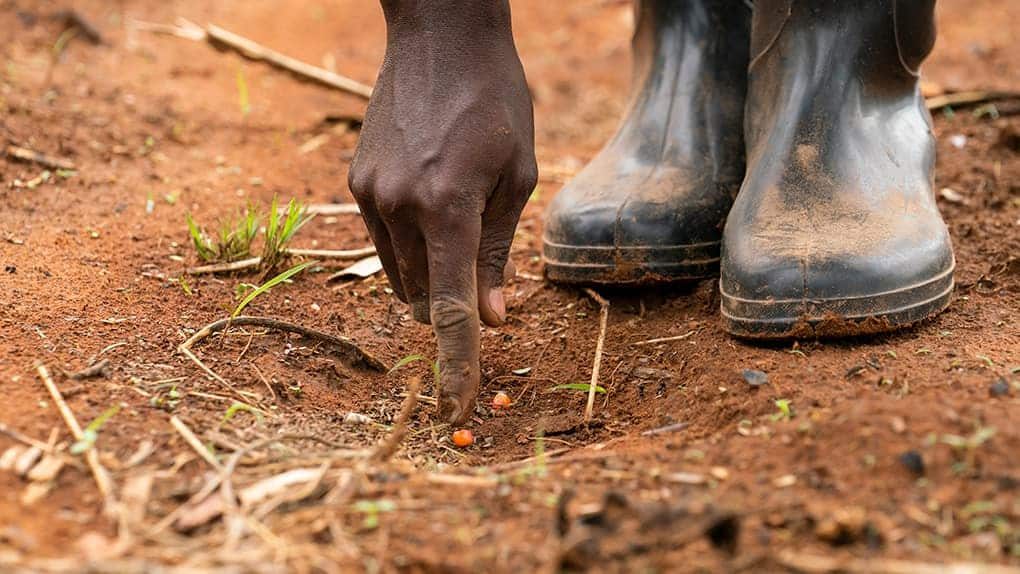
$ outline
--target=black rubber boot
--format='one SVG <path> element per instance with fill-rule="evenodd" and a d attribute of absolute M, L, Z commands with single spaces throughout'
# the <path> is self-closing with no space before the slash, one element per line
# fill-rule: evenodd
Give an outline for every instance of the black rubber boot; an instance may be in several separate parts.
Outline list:
<path fill-rule="evenodd" d="M 784 0 L 757 0 L 755 6 L 746 114 L 747 176 L 726 223 L 721 271 L 722 311 L 726 330 L 739 336 L 765 338 L 800 336 L 840 336 L 884 331 L 915 323 L 946 308 L 953 288 L 954 255 L 933 194 L 934 143 L 930 118 L 918 88 L 918 68 L 934 43 L 933 0 Z"/>
<path fill-rule="evenodd" d="M 744 173 L 742 122 L 749 48 L 750 10 L 741 0 L 640 0 L 635 3 L 637 25 L 634 40 L 636 93 L 618 133 L 589 165 L 555 197 L 548 209 L 543 240 L 546 274 L 553 282 L 619 284 L 692 279 L 717 274 L 722 226 Z"/>

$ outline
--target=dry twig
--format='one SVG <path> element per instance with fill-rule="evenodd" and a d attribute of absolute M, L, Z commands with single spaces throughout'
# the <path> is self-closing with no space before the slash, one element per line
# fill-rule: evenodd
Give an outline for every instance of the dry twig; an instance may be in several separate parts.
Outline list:
<path fill-rule="evenodd" d="M 389 460 L 399 447 L 407 432 L 408 423 L 418 402 L 419 393 L 421 386 L 421 377 L 412 377 L 409 381 L 405 399 L 402 404 L 401 410 L 389 435 L 379 444 L 372 457 L 375 462 L 383 463 Z"/>
<path fill-rule="evenodd" d="M 300 256 L 327 259 L 350 260 L 359 259 L 376 254 L 376 250 L 374 246 L 348 250 L 326 250 L 304 249 L 286 249 L 285 254 L 291 256 Z M 186 269 L 186 273 L 193 275 L 239 271 L 258 267 L 262 261 L 262 257 L 253 257 L 233 262 L 205 265 Z"/>
<path fill-rule="evenodd" d="M 246 38 L 209 23 L 205 29 L 207 33 L 207 38 L 210 43 L 231 48 L 247 58 L 258 61 L 262 61 L 287 71 L 303 79 L 310 80 L 331 88 L 336 89 L 368 99 L 372 96 L 372 88 L 347 77 L 305 63 L 275 51 Z"/>
<path fill-rule="evenodd" d="M 969 563 L 927 563 L 912 561 L 875 558 L 852 558 L 846 559 L 834 557 L 803 554 L 791 551 L 782 551 L 776 557 L 779 563 L 788 568 L 798 572 L 824 574 L 833 573 L 862 574 L 866 573 L 885 574 L 1020 574 L 1020 569 L 1014 567 L 991 564 Z"/>
<path fill-rule="evenodd" d="M 651 339 L 632 343 L 631 346 L 642 346 L 677 341 L 686 339 L 695 334 L 696 330 L 692 330 L 682 335 Z"/>
<path fill-rule="evenodd" d="M 117 505 L 114 493 L 114 486 L 107 469 L 101 464 L 96 448 L 89 448 L 85 453 L 86 461 L 93 475 L 95 481 L 104 499 L 105 508 L 107 512 L 115 512 Z M 41 362 L 36 365 L 37 372 L 58 408 L 67 426 L 76 440 L 82 440 L 84 436 L 82 428 L 53 381 L 47 368 Z"/>
<path fill-rule="evenodd" d="M 305 213 L 307 214 L 324 215 L 328 216 L 333 215 L 356 214 L 360 214 L 359 206 L 355 203 L 343 203 L 339 204 L 313 204 L 306 206 Z"/>
<path fill-rule="evenodd" d="M 288 72 L 301 79 L 315 82 L 325 86 L 368 99 L 372 96 L 372 87 L 363 84 L 352 79 L 319 67 L 313 66 L 283 54 L 257 43 L 252 40 L 211 24 L 203 28 L 183 18 L 178 18 L 177 25 L 169 25 L 132 20 L 132 25 L 138 30 L 167 34 L 186 39 L 197 41 L 205 41 L 217 48 L 223 47 L 228 48 L 251 60 L 261 61 Z"/>
<path fill-rule="evenodd" d="M 75 166 L 70 160 L 47 155 L 30 149 L 14 145 L 8 145 L 6 148 L 6 154 L 13 159 L 28 162 L 35 163 L 51 169 L 74 170 Z"/>
<path fill-rule="evenodd" d="M 30 437 L 12 428 L 7 424 L 0 422 L 0 434 L 4 434 L 12 439 L 40 449 L 46 452 L 52 450 L 47 443 L 38 440 Z"/>
<path fill-rule="evenodd" d="M 170 417 L 170 423 L 174 428 L 184 439 L 189 446 L 214 469 L 220 472 L 224 470 L 223 466 L 202 443 L 189 427 L 175 415 Z"/>
<path fill-rule="evenodd" d="M 226 329 L 231 326 L 255 326 L 298 334 L 305 337 L 327 343 L 339 349 L 348 355 L 350 362 L 360 362 L 372 369 L 381 372 L 385 372 L 389 369 L 383 362 L 360 348 L 353 340 L 345 337 L 337 336 L 283 321 L 264 317 L 246 316 L 240 316 L 220 320 L 206 325 L 178 347 L 179 351 L 189 357 L 205 371 L 226 384 L 233 391 L 232 386 L 204 365 L 191 350 L 194 345 L 212 334 Z"/>
<path fill-rule="evenodd" d="M 584 418 L 585 422 L 590 421 L 593 411 L 594 402 L 600 371 L 604 344 L 607 328 L 609 309 L 609 302 L 593 290 L 589 288 L 585 288 L 585 293 L 600 305 L 600 324 L 599 333 L 597 341 L 590 384 Z"/>
<path fill-rule="evenodd" d="M 76 380 L 82 380 L 101 376 L 105 377 L 109 368 L 110 363 L 108 359 L 102 359 L 79 371 L 73 372 L 65 372 L 65 374 L 69 379 Z"/>

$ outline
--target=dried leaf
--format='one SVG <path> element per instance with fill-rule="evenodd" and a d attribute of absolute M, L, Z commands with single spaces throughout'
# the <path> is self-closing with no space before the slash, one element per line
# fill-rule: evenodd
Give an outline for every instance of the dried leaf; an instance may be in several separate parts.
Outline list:
<path fill-rule="evenodd" d="M 374 275 L 382 270 L 381 259 L 377 256 L 372 256 L 361 260 L 351 265 L 332 275 L 328 279 L 329 281 L 342 280 L 347 280 L 359 278 L 365 278 Z"/>

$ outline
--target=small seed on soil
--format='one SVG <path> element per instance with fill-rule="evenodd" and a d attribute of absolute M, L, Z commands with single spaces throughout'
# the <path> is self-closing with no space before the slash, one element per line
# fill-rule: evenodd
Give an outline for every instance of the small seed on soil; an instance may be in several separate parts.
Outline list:
<path fill-rule="evenodd" d="M 778 488 L 784 488 L 792 486 L 797 483 L 797 476 L 790 474 L 776 478 L 773 482 L 774 486 Z"/>
<path fill-rule="evenodd" d="M 902 434 L 906 429 L 906 422 L 903 418 L 898 416 L 894 416 L 891 421 L 891 427 L 894 432 L 898 434 Z"/>
<path fill-rule="evenodd" d="M 466 447 L 472 445 L 474 441 L 473 433 L 469 430 L 465 429 L 454 431 L 452 438 L 454 444 L 459 447 Z"/>
<path fill-rule="evenodd" d="M 911 472 L 917 476 L 922 476 L 925 472 L 925 464 L 921 455 L 917 450 L 910 450 L 903 453 L 899 456 L 899 462 Z"/>
<path fill-rule="evenodd" d="M 511 399 L 505 392 L 499 391 L 501 392 L 497 392 L 492 401 L 492 408 L 495 410 L 500 410 L 509 409 L 512 403 Z"/>
<path fill-rule="evenodd" d="M 989 395 L 994 398 L 1006 396 L 1010 395 L 1010 387 L 1007 381 L 1000 377 L 996 382 L 992 383 L 989 388 Z"/>
<path fill-rule="evenodd" d="M 742 374 L 744 379 L 751 387 L 758 387 L 766 384 L 769 382 L 767 374 L 763 371 L 750 369 L 743 369 Z"/>

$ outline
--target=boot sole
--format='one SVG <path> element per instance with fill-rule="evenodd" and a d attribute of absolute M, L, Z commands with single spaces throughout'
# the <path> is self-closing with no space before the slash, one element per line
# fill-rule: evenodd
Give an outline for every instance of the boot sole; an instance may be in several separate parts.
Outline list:
<path fill-rule="evenodd" d="M 552 243 L 543 239 L 543 255 L 546 277 L 552 282 L 574 284 L 628 285 L 679 282 L 718 276 L 721 242 L 668 246 L 575 246 Z"/>
<path fill-rule="evenodd" d="M 825 338 L 873 334 L 902 329 L 938 314 L 949 305 L 954 287 L 952 268 L 927 281 L 900 289 L 867 296 L 828 299 L 784 300 L 755 300 L 740 298 L 721 291 L 721 311 L 724 329 L 736 337 L 751 339 Z"/>

